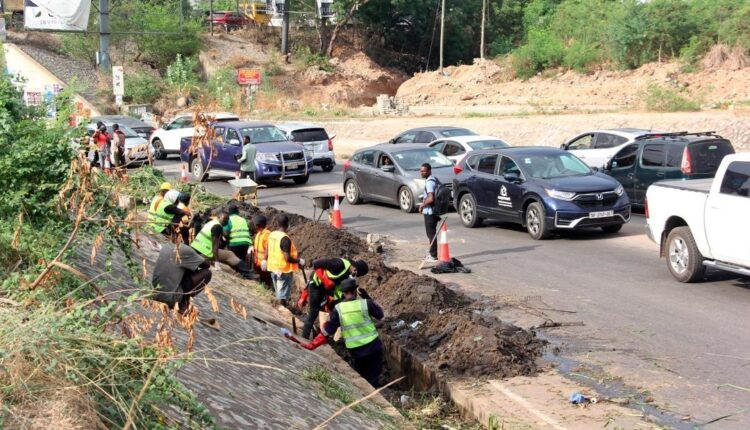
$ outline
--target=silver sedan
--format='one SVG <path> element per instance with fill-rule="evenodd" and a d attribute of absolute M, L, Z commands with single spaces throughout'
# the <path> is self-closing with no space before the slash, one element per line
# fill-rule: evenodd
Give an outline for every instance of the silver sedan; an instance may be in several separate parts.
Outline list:
<path fill-rule="evenodd" d="M 442 183 L 451 185 L 454 177 L 453 162 L 435 150 L 421 145 L 404 144 L 400 145 L 380 145 L 359 150 L 344 165 L 344 193 L 349 204 L 359 204 L 364 200 L 398 205 L 402 211 L 409 213 L 416 210 L 424 192 L 425 180 L 421 178 L 419 170 L 422 163 L 429 163 L 432 168 L 432 174 Z"/>

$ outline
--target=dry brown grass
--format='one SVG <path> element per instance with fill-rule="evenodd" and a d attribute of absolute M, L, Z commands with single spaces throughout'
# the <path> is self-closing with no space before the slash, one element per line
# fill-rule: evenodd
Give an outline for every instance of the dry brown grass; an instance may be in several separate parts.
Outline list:
<path fill-rule="evenodd" d="M 750 66 L 750 59 L 743 48 L 739 46 L 735 46 L 731 51 L 728 59 L 726 63 L 727 67 L 733 70 L 738 70 Z"/>
<path fill-rule="evenodd" d="M 743 47 L 737 46 L 730 48 L 723 44 L 717 44 L 711 48 L 707 54 L 703 57 L 702 64 L 703 68 L 708 70 L 724 68 L 734 70 L 738 70 L 750 66 L 750 60 Z"/>

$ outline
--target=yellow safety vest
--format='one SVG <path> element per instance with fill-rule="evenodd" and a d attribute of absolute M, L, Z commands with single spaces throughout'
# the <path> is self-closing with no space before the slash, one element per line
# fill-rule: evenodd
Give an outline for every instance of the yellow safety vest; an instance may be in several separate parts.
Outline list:
<path fill-rule="evenodd" d="M 262 230 L 257 232 L 255 236 L 254 247 L 254 261 L 256 265 L 260 266 L 261 262 L 267 258 L 266 251 L 269 236 L 271 232 L 266 227 Z"/>
<path fill-rule="evenodd" d="M 269 272 L 280 273 L 288 273 L 296 271 L 298 269 L 298 265 L 294 263 L 288 263 L 280 247 L 281 240 L 286 237 L 288 237 L 287 233 L 280 231 L 273 231 L 268 238 L 268 246 L 267 269 Z M 296 247 L 292 241 L 290 253 L 290 256 L 295 259 L 297 258 L 297 252 Z"/>
<path fill-rule="evenodd" d="M 370 317 L 366 299 L 357 299 L 349 301 L 341 302 L 334 307 L 339 316 L 341 327 L 341 332 L 345 342 L 345 346 L 349 349 L 360 347 L 369 344 L 378 338 L 378 333 L 374 323 Z"/>
<path fill-rule="evenodd" d="M 214 226 L 220 223 L 216 220 L 212 220 L 203 226 L 203 227 L 190 245 L 194 249 L 205 257 L 210 259 L 213 258 L 213 244 L 211 231 Z"/>
<path fill-rule="evenodd" d="M 336 300 L 341 300 L 343 297 L 343 293 L 341 290 L 340 283 L 336 281 L 340 278 L 348 273 L 351 266 L 351 262 L 346 259 L 342 259 L 344 266 L 344 270 L 338 274 L 334 274 L 327 270 L 325 271 L 328 278 L 335 283 L 331 296 Z M 318 278 L 317 274 L 313 274 L 312 280 L 316 285 L 321 286 L 323 282 Z"/>
<path fill-rule="evenodd" d="M 161 195 L 157 195 L 152 199 L 148 214 L 149 226 L 157 233 L 162 233 L 172 221 L 172 215 L 166 213 L 164 209 L 168 204 Z"/>
<path fill-rule="evenodd" d="M 239 246 L 252 244 L 252 240 L 250 234 L 249 225 L 244 217 L 237 215 L 230 215 L 229 218 L 231 227 L 228 233 L 228 240 L 229 246 Z"/>

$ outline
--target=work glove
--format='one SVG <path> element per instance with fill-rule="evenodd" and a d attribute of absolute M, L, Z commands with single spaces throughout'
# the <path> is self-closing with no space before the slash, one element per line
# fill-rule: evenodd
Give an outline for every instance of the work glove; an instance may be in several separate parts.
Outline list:
<path fill-rule="evenodd" d="M 318 348 L 320 346 L 324 345 L 327 341 L 327 337 L 321 333 L 320 333 L 309 343 L 305 344 L 301 344 L 302 347 L 309 350 L 313 350 Z"/>
<path fill-rule="evenodd" d="M 305 306 L 308 300 L 309 295 L 309 291 L 307 289 L 303 289 L 305 290 L 302 290 L 301 295 L 298 301 L 297 302 L 297 307 L 300 309 L 304 309 Z"/>
<path fill-rule="evenodd" d="M 335 284 L 327 275 L 325 270 L 321 268 L 319 268 L 315 270 L 315 275 L 322 283 L 325 288 L 329 290 L 333 288 Z"/>
<path fill-rule="evenodd" d="M 364 289 L 360 287 L 358 290 L 359 296 L 364 299 L 369 300 L 371 299 L 369 295 Z"/>
<path fill-rule="evenodd" d="M 266 271 L 267 269 L 267 260 L 262 260 L 260 265 L 261 269 L 261 270 Z"/>
<path fill-rule="evenodd" d="M 305 262 L 306 262 L 304 258 L 299 258 L 298 263 L 300 267 L 304 267 L 305 266 Z"/>

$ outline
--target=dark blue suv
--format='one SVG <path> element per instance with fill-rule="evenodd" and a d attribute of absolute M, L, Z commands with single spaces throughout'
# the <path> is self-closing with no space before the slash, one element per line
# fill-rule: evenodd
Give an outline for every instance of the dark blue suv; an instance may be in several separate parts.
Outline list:
<path fill-rule="evenodd" d="M 577 157 L 563 150 L 540 147 L 511 147 L 507 148 L 471 152 L 454 167 L 456 177 L 453 182 L 454 203 L 464 226 L 471 228 L 479 226 L 484 218 L 522 224 L 534 240 L 547 239 L 554 230 L 600 227 L 607 233 L 616 233 L 630 219 L 631 207 L 629 199 L 618 181 L 604 174 L 593 171 Z"/>

